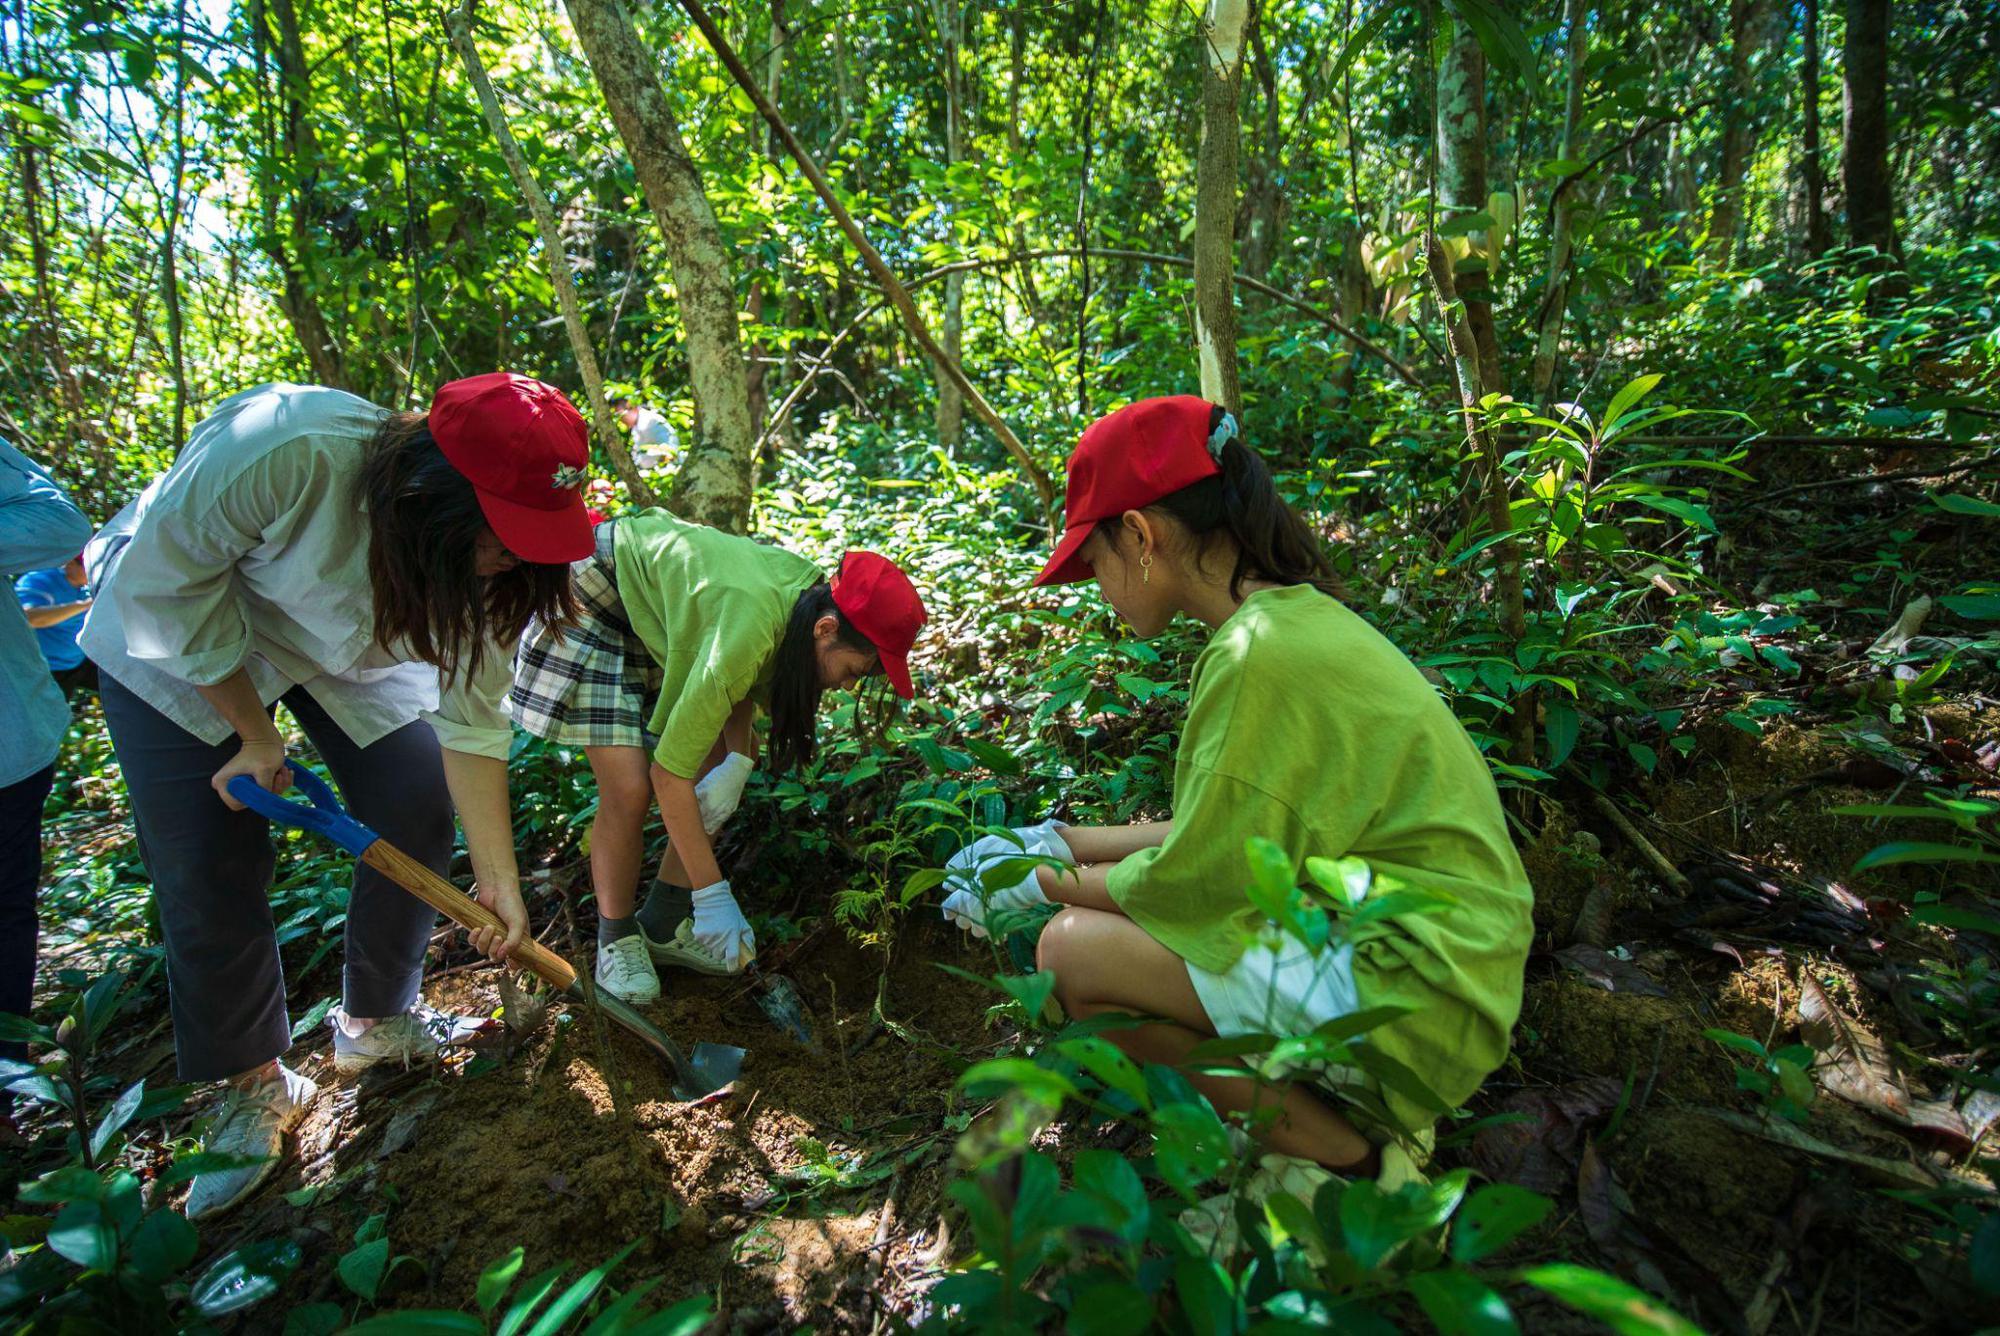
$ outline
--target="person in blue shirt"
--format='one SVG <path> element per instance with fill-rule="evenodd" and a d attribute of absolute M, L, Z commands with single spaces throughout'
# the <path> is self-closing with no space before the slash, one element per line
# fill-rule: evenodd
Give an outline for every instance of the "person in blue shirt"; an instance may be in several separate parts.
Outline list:
<path fill-rule="evenodd" d="M 41 873 L 41 823 L 43 807 L 52 788 L 56 755 L 72 717 L 24 613 L 0 609 L 0 742 L 0 1012 L 26 1016 L 31 1007 L 37 943 L 36 899 Z M 44 470 L 0 438 L 0 572 L 8 576 L 60 564 L 81 550 L 91 534 L 91 524 Z M 0 1091 L 0 1139 L 11 1129 L 12 1096 Z M 25 1058 L 24 1044 L 0 1044 L 0 1057 Z"/>
<path fill-rule="evenodd" d="M 82 616 L 93 604 L 81 554 L 58 567 L 45 567 L 19 576 L 14 583 L 15 593 L 56 681 L 71 698 L 78 688 L 94 689 L 96 672 L 76 641 Z"/>

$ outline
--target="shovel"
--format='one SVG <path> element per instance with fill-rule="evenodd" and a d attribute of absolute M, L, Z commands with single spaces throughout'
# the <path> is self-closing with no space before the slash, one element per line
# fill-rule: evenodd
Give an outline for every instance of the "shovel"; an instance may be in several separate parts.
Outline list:
<path fill-rule="evenodd" d="M 271 821 L 324 836 L 466 929 L 501 926 L 497 916 L 462 891 L 381 838 L 374 831 L 348 814 L 329 786 L 312 770 L 296 762 L 287 762 L 295 784 L 310 799 L 310 805 L 283 798 L 262 788 L 248 775 L 233 776 L 228 785 L 232 797 Z M 746 1050 L 737 1047 L 707 1043 L 697 1044 L 691 1060 L 675 1041 L 623 1001 L 598 988 L 594 1001 L 605 1015 L 640 1038 L 663 1058 L 673 1074 L 676 1097 L 690 1102 L 712 1095 L 736 1079 Z M 509 957 L 576 1001 L 587 1004 L 592 1000 L 575 970 L 565 959 L 530 939 L 524 939 Z"/>

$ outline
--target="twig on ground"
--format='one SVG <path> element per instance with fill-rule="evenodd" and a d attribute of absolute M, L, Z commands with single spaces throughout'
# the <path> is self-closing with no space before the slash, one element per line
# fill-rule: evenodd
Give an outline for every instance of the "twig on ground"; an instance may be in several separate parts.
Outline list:
<path fill-rule="evenodd" d="M 1692 888 L 1687 878 L 1637 828 L 1623 811 L 1604 792 L 1589 786 L 1588 791 L 1593 804 L 1613 823 L 1620 833 L 1672 890 L 1682 897 L 1689 895 Z"/>

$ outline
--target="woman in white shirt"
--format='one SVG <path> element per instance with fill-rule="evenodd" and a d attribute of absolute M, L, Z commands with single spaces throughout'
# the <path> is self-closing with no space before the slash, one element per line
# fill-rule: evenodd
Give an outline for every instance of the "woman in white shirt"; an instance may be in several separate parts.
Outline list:
<path fill-rule="evenodd" d="M 238 393 L 197 426 L 174 464 L 93 541 L 88 563 L 100 594 L 78 641 L 101 669 L 103 704 L 160 908 L 180 1076 L 229 1083 L 206 1148 L 273 1157 L 316 1087 L 278 1062 L 292 1040 L 269 897 L 275 857 L 266 822 L 226 794 L 228 780 L 245 773 L 273 792 L 289 787 L 284 741 L 271 716 L 280 701 L 311 740 L 357 817 L 442 875 L 450 865 L 453 806 L 463 826 L 478 897 L 507 928 L 475 934 L 474 945 L 499 960 L 521 941 L 526 924 L 514 854 L 507 780 L 511 651 L 531 617 L 564 621 L 575 613 L 567 564 L 592 550 L 580 489 L 588 456 L 585 424 L 560 391 L 525 377 L 496 372 L 442 386 L 426 414 L 394 414 L 339 390 L 277 384 Z M 346 921 L 343 999 L 331 1019 L 337 1070 L 432 1056 L 456 1025 L 417 998 L 434 912 L 371 869 L 357 867 Z M 265 1164 L 196 1178 L 187 1214 L 209 1215 L 243 1200 L 272 1168 Z"/>

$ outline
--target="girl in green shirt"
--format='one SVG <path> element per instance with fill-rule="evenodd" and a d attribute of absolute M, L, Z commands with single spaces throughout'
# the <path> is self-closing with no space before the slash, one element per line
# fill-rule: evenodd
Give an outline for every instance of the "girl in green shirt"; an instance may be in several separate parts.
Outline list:
<path fill-rule="evenodd" d="M 1066 906 L 1041 931 L 1037 962 L 1056 976 L 1056 995 L 1072 1018 L 1124 1011 L 1162 1018 L 1146 1027 L 1105 1032 L 1136 1059 L 1178 1065 L 1204 1039 L 1245 1034 L 1298 1035 L 1365 1008 L 1399 1003 L 1412 1009 L 1369 1033 L 1366 1043 L 1409 1068 L 1453 1107 L 1504 1059 L 1531 937 L 1530 892 L 1484 761 L 1455 718 L 1406 656 L 1337 600 L 1335 579 L 1314 534 L 1279 498 L 1263 461 L 1237 438 L 1234 418 L 1195 396 L 1143 400 L 1092 424 L 1068 464 L 1067 528 L 1038 585 L 1092 579 L 1136 634 L 1152 637 L 1185 613 L 1214 631 L 1194 668 L 1189 711 L 1176 756 L 1173 820 L 1121 827 L 1039 827 L 983 841 L 960 853 L 947 917 L 980 932 L 990 911 L 1051 900 Z M 1254 835 L 1279 844 L 1303 884 L 1307 858 L 1360 858 L 1377 874 L 1443 897 L 1440 911 L 1392 919 L 1389 934 L 1316 952 L 1273 931 L 1247 899 L 1246 841 Z M 1361 1129 L 1305 1085 L 1191 1075 L 1220 1112 L 1245 1114 L 1276 1152 L 1347 1172 L 1374 1168 L 1379 1144 L 1398 1132 L 1420 1137 L 1433 1114 L 1393 1091 L 1382 1096 L 1396 1127 Z M 1045 866 L 1001 891 L 979 890 L 976 869 L 1023 846 L 1072 866 Z"/>
<path fill-rule="evenodd" d="M 598 524 L 595 553 L 571 568 L 581 616 L 577 627 L 535 626 L 525 638 L 510 699 L 516 719 L 527 732 L 585 750 L 600 801 L 590 834 L 590 857 L 599 918 L 596 984 L 624 1000 L 643 1003 L 659 997 L 659 963 L 713 974 L 734 973 L 755 956 L 755 937 L 718 865 L 709 839 L 735 811 L 755 761 L 754 714 L 769 709 L 774 763 L 780 770 L 810 761 L 815 751 L 814 719 L 822 693 L 880 671 L 906 700 L 914 693 L 906 659 L 926 613 L 902 570 L 873 552 L 849 551 L 830 580 L 812 563 L 791 553 L 651 509 Z M 671 840 L 645 904 L 633 911 L 646 818 L 656 798 Z"/>

